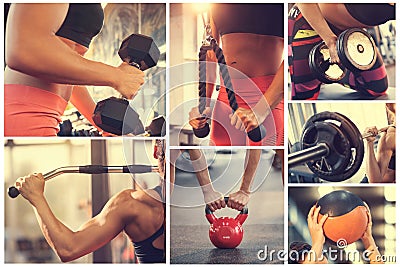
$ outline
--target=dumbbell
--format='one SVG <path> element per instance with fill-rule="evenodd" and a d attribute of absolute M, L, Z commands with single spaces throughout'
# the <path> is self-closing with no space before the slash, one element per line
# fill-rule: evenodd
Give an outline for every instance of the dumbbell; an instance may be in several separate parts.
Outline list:
<path fill-rule="evenodd" d="M 371 69 L 375 63 L 377 58 L 376 46 L 372 37 L 369 33 L 362 29 L 352 28 L 342 32 L 338 37 L 336 44 L 337 48 L 337 53 L 340 60 L 340 64 L 330 63 L 330 57 L 329 50 L 326 44 L 322 42 L 313 47 L 309 54 L 309 67 L 317 79 L 324 83 L 334 83 L 339 81 L 344 78 L 348 70 L 354 72 L 358 72 Z"/>
<path fill-rule="evenodd" d="M 159 172 L 159 168 L 155 166 L 145 165 L 136 165 L 114 166 L 92 165 L 85 165 L 83 166 L 71 166 L 61 167 L 53 170 L 44 174 L 44 180 L 47 181 L 57 176 L 68 173 L 92 174 L 113 173 L 133 173 L 137 174 L 142 173 Z M 8 188 L 8 194 L 10 198 L 15 198 L 20 194 L 17 188 L 13 186 Z"/>
<path fill-rule="evenodd" d="M 129 105 L 129 101 L 122 98 L 111 97 L 97 103 L 95 110 L 92 117 L 97 126 L 106 132 L 107 132 L 117 135 L 123 135 L 131 133 L 136 135 L 144 133 L 144 127 L 136 111 Z M 123 61 L 141 70 L 145 70 L 156 65 L 160 56 L 160 52 L 158 48 L 151 37 L 139 34 L 133 34 L 124 39 L 118 52 L 118 54 Z"/>
<path fill-rule="evenodd" d="M 75 129 L 72 124 L 71 120 L 67 119 L 68 120 L 64 120 L 61 124 L 60 122 L 59 127 L 60 129 L 56 136 L 62 136 L 60 137 L 69 136 L 94 136 L 92 137 L 98 136 L 102 136 L 98 130 L 94 127 L 90 125 L 80 125 L 78 129 Z"/>

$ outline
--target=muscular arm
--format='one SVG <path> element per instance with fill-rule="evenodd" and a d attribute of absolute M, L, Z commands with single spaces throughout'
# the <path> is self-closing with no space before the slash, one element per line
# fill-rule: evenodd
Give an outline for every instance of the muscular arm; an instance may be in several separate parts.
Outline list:
<path fill-rule="evenodd" d="M 387 181 L 383 178 L 385 178 L 385 174 L 388 168 L 389 163 L 393 153 L 393 149 L 395 146 L 395 136 L 393 132 L 386 132 L 381 134 L 382 135 L 378 143 L 377 152 L 376 156 L 374 149 L 373 142 L 368 142 L 366 147 L 367 159 L 367 175 L 371 183 L 391 182 L 393 181 Z"/>
<path fill-rule="evenodd" d="M 207 162 L 205 157 L 201 150 L 197 149 L 190 149 L 189 153 L 196 176 L 202 190 L 205 204 L 208 204 L 211 210 L 214 211 L 223 207 L 225 207 L 225 202 L 223 198 L 223 194 L 215 190 L 212 184 L 211 179 L 209 174 Z"/>
<path fill-rule="evenodd" d="M 369 261 L 370 264 L 381 264 L 383 263 L 381 257 L 381 255 L 375 242 L 372 236 L 367 239 L 368 238 L 363 238 L 362 241 L 366 250 L 368 251 L 368 254 L 367 254 Z"/>
<path fill-rule="evenodd" d="M 66 45 L 55 35 L 65 19 L 68 9 L 68 4 L 12 4 L 8 18 L 6 36 L 6 49 L 5 58 L 8 66 L 12 69 L 52 82 L 57 83 L 83 85 L 99 85 L 115 87 L 120 71 L 119 69 L 102 63 L 85 59 Z"/>
<path fill-rule="evenodd" d="M 228 206 L 234 209 L 242 210 L 245 205 L 249 202 L 250 196 L 250 191 L 251 187 L 260 158 L 261 154 L 261 149 L 246 149 L 246 155 L 244 167 L 244 171 L 241 184 L 239 191 L 233 193 L 229 195 Z"/>
<path fill-rule="evenodd" d="M 236 110 L 234 114 L 230 116 L 231 120 L 231 124 L 235 126 L 238 129 L 244 129 L 248 132 L 262 124 L 271 112 L 282 100 L 284 96 L 284 63 L 283 60 L 269 88 L 257 103 L 252 109 L 243 108 L 241 107 Z"/>
<path fill-rule="evenodd" d="M 298 3 L 297 5 L 303 16 L 307 21 L 310 25 L 318 34 L 323 40 L 327 44 L 333 40 L 336 42 L 336 36 L 332 31 L 329 26 L 322 14 L 320 9 L 317 3 Z"/>
<path fill-rule="evenodd" d="M 323 263 L 325 259 L 324 260 L 323 253 L 323 248 L 325 241 L 325 237 L 323 231 L 323 226 L 329 215 L 325 214 L 318 223 L 318 215 L 321 207 L 313 206 L 310 210 L 307 218 L 308 226 L 310 233 L 312 241 L 312 245 L 311 249 L 305 258 L 302 262 L 302 264 L 312 264 Z"/>
<path fill-rule="evenodd" d="M 297 5 L 303 16 L 307 21 L 310 25 L 313 28 L 326 44 L 329 48 L 332 62 L 339 62 L 339 59 L 336 52 L 335 53 L 337 36 L 333 33 L 324 17 L 323 16 L 321 11 L 317 3 L 298 3 Z"/>
<path fill-rule="evenodd" d="M 284 62 L 282 61 L 281 65 L 277 71 L 273 80 L 270 86 L 258 103 L 254 106 L 253 111 L 256 115 L 259 124 L 261 124 L 271 112 L 282 100 L 284 96 Z M 252 127 L 258 126 L 254 123 L 251 127 L 247 127 L 247 131 L 251 130 Z"/>
<path fill-rule="evenodd" d="M 74 86 L 70 101 L 89 122 L 94 126 L 96 126 L 92 118 L 93 113 L 96 106 L 96 104 L 85 86 Z"/>
<path fill-rule="evenodd" d="M 368 223 L 367 228 L 361 239 L 362 242 L 366 251 L 368 251 L 367 255 L 369 259 L 369 263 L 372 264 L 382 264 L 381 256 L 372 234 L 372 217 L 371 212 L 368 205 L 364 202 L 366 209 L 367 207 Z"/>
<path fill-rule="evenodd" d="M 241 190 L 249 194 L 250 193 L 250 189 L 257 169 L 261 154 L 261 150 L 259 149 L 250 149 L 246 150 L 246 158 L 244 168 L 244 172 L 240 189 Z"/>
<path fill-rule="evenodd" d="M 64 263 L 65 262 L 71 261 L 96 250 L 110 241 L 125 228 L 125 222 L 128 218 L 126 210 L 126 201 L 128 193 L 124 191 L 110 199 L 101 212 L 95 217 L 91 219 L 83 225 L 76 231 L 71 230 L 55 217 L 44 197 L 39 199 L 33 204 L 37 219 L 44 235 L 49 244 Z M 129 217 L 136 216 L 133 212 Z"/>
<path fill-rule="evenodd" d="M 197 179 L 201 187 L 203 192 L 214 191 L 214 190 L 210 177 L 206 160 L 204 154 L 198 149 L 190 149 L 189 152 L 190 158 L 192 162 L 192 165 L 196 174 Z"/>

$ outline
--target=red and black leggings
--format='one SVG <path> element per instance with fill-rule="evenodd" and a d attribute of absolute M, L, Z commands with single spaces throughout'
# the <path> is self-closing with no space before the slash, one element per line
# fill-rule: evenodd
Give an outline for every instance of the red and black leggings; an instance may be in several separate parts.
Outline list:
<path fill-rule="evenodd" d="M 314 76 L 309 67 L 308 62 L 309 51 L 316 45 L 322 41 L 321 37 L 315 32 L 302 15 L 297 6 L 293 6 L 289 13 L 288 27 L 289 43 L 288 57 L 290 76 L 291 74 L 292 100 L 302 100 L 306 99 L 313 100 L 317 99 L 319 94 L 320 88 L 322 83 Z M 385 66 L 379 51 L 376 62 L 370 70 L 357 72 L 357 73 L 348 71 L 348 74 L 339 82 L 344 86 L 354 89 L 367 96 L 376 97 L 384 95 L 388 87 L 388 81 Z M 336 35 L 339 35 L 341 31 L 336 28 L 332 25 L 329 26 Z"/>

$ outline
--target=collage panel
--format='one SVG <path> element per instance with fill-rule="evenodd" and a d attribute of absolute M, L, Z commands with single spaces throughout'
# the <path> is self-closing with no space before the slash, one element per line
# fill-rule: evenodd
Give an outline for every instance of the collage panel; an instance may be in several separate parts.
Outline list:
<path fill-rule="evenodd" d="M 26 136 L 105 137 L 126 135 L 137 136 L 165 136 L 166 94 L 166 4 L 126 3 L 50 4 L 42 3 L 20 4 L 5 4 L 5 18 L 7 22 L 5 29 L 4 112 L 4 133 L 6 137 Z M 37 38 L 26 38 L 26 31 L 30 34 Z"/>
<path fill-rule="evenodd" d="M 283 264 L 283 259 L 269 251 L 282 251 L 284 236 L 284 199 L 282 162 L 279 155 L 284 151 L 280 150 L 256 149 L 187 149 L 183 147 L 178 150 L 171 150 L 171 159 L 176 159 L 174 169 L 175 176 L 174 186 L 171 197 L 170 225 L 170 259 L 172 264 Z"/>
<path fill-rule="evenodd" d="M 170 144 L 174 146 L 187 145 L 217 146 L 284 146 L 284 67 L 283 59 L 284 51 L 283 21 L 284 3 L 269 4 L 227 3 L 171 3 L 170 8 L 170 81 Z M 240 17 L 240 23 L 236 18 Z"/>
<path fill-rule="evenodd" d="M 396 188 L 393 184 L 385 186 L 337 186 L 289 187 L 288 212 L 288 243 L 289 251 L 288 256 L 289 264 L 304 263 L 358 264 L 369 263 L 392 264 L 396 263 Z"/>
<path fill-rule="evenodd" d="M 396 103 L 386 103 L 380 102 L 362 103 L 354 102 L 350 104 L 346 102 L 319 102 L 315 103 L 289 103 L 289 124 L 288 131 L 290 151 L 288 155 L 289 183 L 328 183 L 332 182 L 351 183 L 396 183 L 395 173 L 396 161 Z"/>
<path fill-rule="evenodd" d="M 4 196 L 5 218 L 4 234 L 5 238 L 5 263 L 53 263 L 68 262 L 84 264 L 89 263 L 165 263 L 165 215 L 165 203 L 164 140 L 125 140 L 115 139 L 101 140 L 79 139 L 54 139 L 50 140 L 26 139 L 7 139 L 4 143 L 4 156 L 6 168 L 4 172 L 4 186 L 9 192 Z"/>
<path fill-rule="evenodd" d="M 397 240 L 396 129 L 396 3 L 262 3 L 160 2 L 155 3 L 4 3 L 4 77 L 3 170 L 4 264 L 74 263 L 153 264 L 157 266 L 191 264 L 341 264 L 396 263 Z"/>
<path fill-rule="evenodd" d="M 289 78 L 288 95 L 291 100 L 396 100 L 396 74 L 396 28 L 395 3 L 370 3 L 366 4 L 352 3 L 295 3 L 289 4 L 288 25 L 288 34 Z"/>

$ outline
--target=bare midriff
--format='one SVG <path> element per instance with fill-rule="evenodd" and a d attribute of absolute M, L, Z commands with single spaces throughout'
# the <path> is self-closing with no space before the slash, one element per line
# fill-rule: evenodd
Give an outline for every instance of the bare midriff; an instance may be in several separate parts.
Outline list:
<path fill-rule="evenodd" d="M 284 42 L 282 37 L 270 36 L 248 33 L 230 33 L 222 36 L 221 40 L 222 42 L 222 47 L 227 65 L 235 69 L 251 78 L 256 77 L 272 75 L 276 73 L 283 60 L 283 56 Z M 241 78 L 236 76 L 242 76 L 240 75 L 231 74 L 232 78 Z"/>

